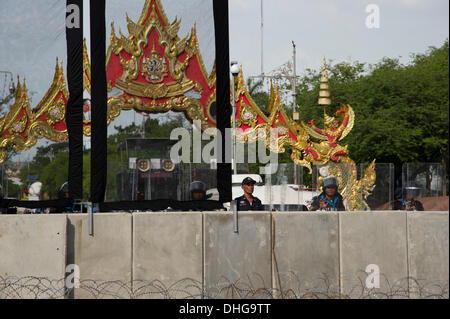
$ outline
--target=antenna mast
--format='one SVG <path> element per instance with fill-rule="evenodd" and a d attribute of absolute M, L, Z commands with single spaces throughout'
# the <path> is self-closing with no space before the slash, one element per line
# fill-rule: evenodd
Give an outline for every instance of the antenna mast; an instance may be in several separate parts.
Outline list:
<path fill-rule="evenodd" d="M 263 60 L 264 40 L 263 31 L 264 27 L 263 10 L 263 0 L 261 0 L 261 74 L 263 81 L 264 79 L 264 67 Z"/>

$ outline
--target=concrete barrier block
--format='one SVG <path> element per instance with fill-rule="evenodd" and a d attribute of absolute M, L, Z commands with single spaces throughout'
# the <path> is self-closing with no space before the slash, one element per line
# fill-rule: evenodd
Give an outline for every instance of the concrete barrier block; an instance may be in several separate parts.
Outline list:
<path fill-rule="evenodd" d="M 341 293 L 353 298 L 365 298 L 369 297 L 382 298 L 403 298 L 408 297 L 408 281 L 406 217 L 406 212 L 354 212 L 350 213 L 340 213 L 339 217 L 340 223 L 339 231 L 340 235 L 341 284 Z M 379 288 L 377 288 L 377 278 L 379 278 Z M 376 275 L 379 270 L 379 276 Z M 368 268 L 369 265 L 374 265 Z"/>
<path fill-rule="evenodd" d="M 171 213 L 141 213 L 133 214 L 133 279 L 136 298 L 202 298 L 203 232 L 203 217 L 201 212 Z"/>
<path fill-rule="evenodd" d="M 278 275 L 274 280 L 274 289 L 283 291 L 285 298 L 307 296 L 325 298 L 339 295 L 339 252 L 338 219 L 338 213 L 305 213 L 301 212 L 285 213 L 273 213 L 275 234 L 274 239 L 275 265 Z"/>
<path fill-rule="evenodd" d="M 411 296 L 418 298 L 435 298 L 445 296 L 448 298 L 449 278 L 449 212 L 414 212 L 407 215 L 408 223 L 408 253 Z"/>
<path fill-rule="evenodd" d="M 132 215 L 127 213 L 100 213 L 94 215 L 94 236 L 89 235 L 88 214 L 68 214 L 67 217 L 69 221 L 67 242 L 68 248 L 68 254 L 67 263 L 78 265 L 80 272 L 80 288 L 76 288 L 73 297 L 78 298 L 111 298 L 122 297 L 126 298 L 132 295 L 131 289 L 132 249 Z"/>
<path fill-rule="evenodd" d="M 226 212 L 215 212 L 211 213 L 204 213 L 204 283 L 207 296 L 215 298 L 263 298 L 269 296 L 272 285 L 271 276 L 271 221 L 270 214 L 266 212 L 239 212 L 238 223 L 239 233 L 234 233 L 233 214 Z"/>
<path fill-rule="evenodd" d="M 66 225 L 67 221 L 65 215 L 0 215 L 0 298 L 64 298 L 65 261 L 66 255 Z"/>

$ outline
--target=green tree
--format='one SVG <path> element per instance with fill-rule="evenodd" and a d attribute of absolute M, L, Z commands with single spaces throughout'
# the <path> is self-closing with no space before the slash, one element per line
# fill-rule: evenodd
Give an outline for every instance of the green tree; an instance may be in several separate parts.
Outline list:
<path fill-rule="evenodd" d="M 267 110 L 269 99 L 270 94 L 264 90 L 264 82 L 261 80 L 255 80 L 252 78 L 248 78 L 247 81 L 247 86 L 249 94 L 250 94 L 257 105 L 263 110 Z"/>
<path fill-rule="evenodd" d="M 408 162 L 441 162 L 448 171 L 448 130 L 449 102 L 448 67 L 449 55 L 448 40 L 439 48 L 431 47 L 426 53 L 413 55 L 410 64 L 401 64 L 398 59 L 384 58 L 377 64 L 367 66 L 359 62 L 349 63 L 344 62 L 332 65 L 330 69 L 330 88 L 334 104 L 327 111 L 332 115 L 340 103 L 350 104 L 355 109 L 356 121 L 353 130 L 343 142 L 349 146 L 349 154 L 358 163 L 368 162 L 375 158 L 380 162 L 390 162 L 395 164 L 398 177 L 403 163 Z M 311 70 L 300 80 L 298 101 L 300 105 L 301 118 L 306 122 L 314 118 L 323 119 L 323 109 L 317 106 L 319 71 Z"/>

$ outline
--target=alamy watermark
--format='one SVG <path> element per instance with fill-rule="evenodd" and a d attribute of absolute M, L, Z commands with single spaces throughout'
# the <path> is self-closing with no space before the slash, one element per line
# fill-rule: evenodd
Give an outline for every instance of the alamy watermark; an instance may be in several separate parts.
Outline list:
<path fill-rule="evenodd" d="M 371 264 L 366 267 L 365 271 L 368 275 L 365 282 L 367 290 L 368 289 L 372 289 L 374 288 L 379 289 L 380 287 L 380 269 L 378 265 L 374 264 Z"/>
<path fill-rule="evenodd" d="M 81 24 L 81 17 L 80 8 L 78 5 L 74 4 L 69 4 L 71 5 L 67 5 L 66 10 L 67 15 L 66 16 L 66 28 L 70 29 L 75 28 L 80 28 Z"/>
<path fill-rule="evenodd" d="M 366 18 L 365 23 L 367 28 L 370 29 L 379 29 L 380 27 L 380 7 L 376 4 L 370 4 L 366 6 L 366 13 L 368 13 L 368 15 Z"/>
<path fill-rule="evenodd" d="M 65 281 L 65 285 L 67 289 L 79 288 L 80 286 L 80 270 L 78 265 L 74 264 L 70 264 L 66 266 L 65 272 L 68 273 L 68 274 Z"/>
<path fill-rule="evenodd" d="M 236 142 L 236 153 L 233 157 L 233 144 L 232 139 L 234 130 L 229 128 L 225 129 L 225 144 L 226 154 L 222 157 L 222 135 L 220 131 L 215 128 L 208 128 L 202 133 L 198 130 L 193 130 L 192 135 L 188 129 L 184 128 L 175 128 L 170 135 L 170 139 L 179 141 L 170 149 L 170 158 L 175 164 L 182 163 L 232 163 L 234 158 L 237 163 L 250 163 L 271 164 L 266 166 L 271 170 L 270 174 L 277 170 L 278 158 L 278 153 L 269 150 L 277 148 L 277 143 L 278 129 L 274 128 L 269 129 L 261 128 L 252 131 L 246 135 L 248 143 L 241 141 Z M 261 166 L 260 174 L 267 174 L 266 168 Z M 201 121 L 194 121 L 194 126 L 201 127 Z M 241 140 L 243 132 L 236 134 Z M 202 147 L 202 141 L 209 141 L 207 144 Z M 247 148 L 247 160 L 245 157 L 245 148 Z"/>

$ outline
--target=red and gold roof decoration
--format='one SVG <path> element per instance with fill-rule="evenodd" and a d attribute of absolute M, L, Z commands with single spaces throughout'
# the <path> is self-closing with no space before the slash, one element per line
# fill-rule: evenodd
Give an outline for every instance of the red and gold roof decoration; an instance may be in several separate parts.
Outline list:
<path fill-rule="evenodd" d="M 208 75 L 200 52 L 195 23 L 189 35 L 182 39 L 178 37 L 181 21 L 177 19 L 170 23 L 163 9 L 159 0 L 147 0 L 137 24 L 127 16 L 128 37 L 124 36 L 120 30 L 117 37 L 113 22 L 107 58 L 107 80 L 109 89 L 116 88 L 124 92 L 121 96 L 109 98 L 108 124 L 120 114 L 121 110 L 128 110 L 133 109 L 140 112 L 157 113 L 172 111 L 184 112 L 190 121 L 201 120 L 203 128 L 215 126 L 215 121 L 210 115 L 209 109 L 215 98 L 216 83 L 215 68 Z M 194 95 L 199 98 L 188 97 Z"/>
<path fill-rule="evenodd" d="M 83 44 L 83 88 L 88 91 L 89 94 L 91 94 L 91 68 L 88 51 L 86 43 L 86 39 L 84 39 Z"/>
<path fill-rule="evenodd" d="M 236 124 L 238 131 L 238 141 L 245 142 L 250 142 L 259 137 L 256 131 L 265 130 L 267 139 L 269 137 L 268 130 L 274 129 L 271 134 L 275 134 L 270 141 L 266 140 L 267 145 L 273 152 L 283 153 L 286 147 L 290 147 L 292 151 L 291 159 L 296 163 L 304 166 L 311 170 L 311 165 L 324 165 L 330 161 L 338 163 L 341 157 L 348 154 L 347 147 L 341 146 L 337 143 L 347 136 L 353 127 L 355 115 L 351 106 L 343 105 L 336 115 L 340 118 L 329 117 L 324 109 L 324 119 L 325 125 L 324 129 L 316 127 L 313 119 L 308 126 L 303 122 L 299 124 L 288 116 L 282 105 L 278 85 L 274 91 L 272 84 L 267 112 L 262 111 L 251 97 L 245 84 L 242 69 L 236 84 Z M 323 67 L 321 82 L 321 92 L 319 104 L 325 97 L 327 106 L 331 104 L 326 67 Z"/>
<path fill-rule="evenodd" d="M 29 102 L 26 85 L 24 79 L 22 84 L 18 81 L 15 101 L 10 111 L 5 117 L 0 119 L 0 163 L 6 159 L 8 147 L 12 147 L 15 151 L 23 151 L 29 149 L 35 145 L 40 138 L 46 138 L 52 141 L 59 142 L 64 142 L 68 140 L 67 128 L 65 122 L 66 106 L 68 99 L 68 94 L 63 68 L 57 61 L 55 71 L 54 78 L 51 86 L 39 104 L 32 109 Z"/>
<path fill-rule="evenodd" d="M 209 75 L 206 69 L 199 48 L 195 23 L 189 35 L 181 40 L 178 36 L 181 20 L 176 19 L 170 24 L 159 0 L 146 0 L 140 19 L 136 24 L 127 17 L 127 26 L 129 34 L 126 38 L 119 29 L 119 36 L 117 36 L 113 24 L 107 58 L 107 71 L 108 91 L 116 87 L 124 93 L 108 99 L 108 124 L 115 120 L 123 110 L 133 110 L 149 113 L 158 113 L 170 111 L 184 112 L 189 121 L 200 120 L 203 129 L 215 126 L 215 120 L 210 111 L 211 106 L 215 100 L 216 80 L 215 65 Z M 34 109 L 30 107 L 25 85 L 19 85 L 16 100 L 8 115 L 0 119 L 0 163 L 6 159 L 6 150 L 10 145 L 17 151 L 24 151 L 34 146 L 39 138 L 45 137 L 53 141 L 66 141 L 68 137 L 65 123 L 66 107 L 68 96 L 62 66 L 57 65 L 53 83 L 44 98 Z M 85 42 L 83 54 L 83 85 L 87 92 L 91 93 L 91 67 Z M 90 136 L 90 120 L 84 120 L 83 125 L 84 135 Z"/>
<path fill-rule="evenodd" d="M 90 95 L 91 93 L 91 67 L 86 43 L 86 39 L 84 39 L 83 48 L 83 87 Z M 86 137 L 91 135 L 91 124 L 90 120 L 86 119 L 83 119 L 83 133 Z"/>

